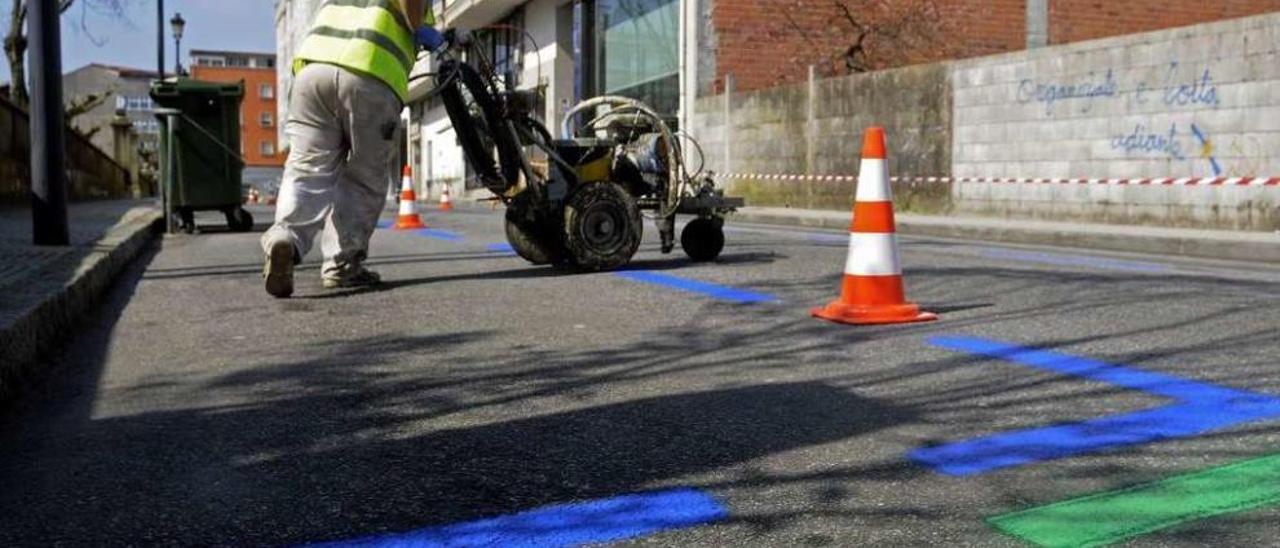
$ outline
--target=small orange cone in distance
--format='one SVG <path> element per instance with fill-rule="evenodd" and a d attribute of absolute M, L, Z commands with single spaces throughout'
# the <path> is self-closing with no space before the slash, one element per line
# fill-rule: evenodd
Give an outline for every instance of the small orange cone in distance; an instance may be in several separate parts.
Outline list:
<path fill-rule="evenodd" d="M 442 211 L 449 211 L 453 209 L 450 194 L 450 187 L 448 183 L 442 183 L 442 191 L 439 203 L 439 209 Z"/>
<path fill-rule="evenodd" d="M 403 170 L 401 198 L 399 204 L 399 216 L 393 227 L 395 229 L 418 229 L 427 228 L 419 213 L 416 197 L 412 182 L 412 170 L 410 166 L 405 166 Z"/>
<path fill-rule="evenodd" d="M 919 307 L 905 299 L 886 158 L 885 135 L 882 128 L 870 127 L 865 134 L 850 235 L 850 245 L 840 297 L 826 306 L 811 310 L 815 317 L 846 324 L 884 324 L 928 321 L 938 319 L 935 314 L 920 311 Z"/>

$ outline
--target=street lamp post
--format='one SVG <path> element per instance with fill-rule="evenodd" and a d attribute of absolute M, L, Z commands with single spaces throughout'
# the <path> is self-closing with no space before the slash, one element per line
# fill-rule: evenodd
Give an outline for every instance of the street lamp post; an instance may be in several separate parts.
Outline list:
<path fill-rule="evenodd" d="M 51 1 L 36 3 L 30 7 L 28 25 L 31 48 L 32 86 L 30 113 L 30 164 L 34 245 L 63 246 L 69 245 L 69 236 L 66 201 L 64 114 L 62 96 L 60 31 L 57 4 Z"/>
<path fill-rule="evenodd" d="M 158 58 L 157 71 L 158 79 L 162 81 L 165 79 L 164 54 L 164 48 L 163 28 L 164 20 L 163 16 L 164 12 L 164 0 L 157 0 L 157 25 L 156 29 L 157 45 L 157 54 Z"/>
<path fill-rule="evenodd" d="M 185 22 L 180 13 L 176 13 L 170 21 L 175 42 L 175 75 L 182 76 L 183 72 L 180 56 L 180 43 L 184 32 Z"/>

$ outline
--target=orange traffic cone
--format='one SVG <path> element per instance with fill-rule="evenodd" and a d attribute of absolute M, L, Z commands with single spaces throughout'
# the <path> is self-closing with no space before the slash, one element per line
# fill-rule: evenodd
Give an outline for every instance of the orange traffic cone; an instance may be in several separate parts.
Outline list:
<path fill-rule="evenodd" d="M 450 186 L 447 182 L 442 184 L 442 189 L 439 204 L 440 211 L 449 211 L 453 209 L 450 194 Z"/>
<path fill-rule="evenodd" d="M 918 306 L 905 300 L 886 160 L 885 136 L 882 127 L 870 127 L 865 134 L 850 235 L 850 245 L 840 298 L 823 307 L 811 310 L 815 317 L 846 324 L 884 324 L 928 321 L 938 319 L 935 314 L 920 311 Z"/>
<path fill-rule="evenodd" d="M 401 197 L 399 204 L 399 215 L 393 229 L 415 229 L 428 228 L 423 222 L 418 210 L 418 206 L 412 180 L 412 170 L 410 166 L 405 166 L 403 172 Z"/>

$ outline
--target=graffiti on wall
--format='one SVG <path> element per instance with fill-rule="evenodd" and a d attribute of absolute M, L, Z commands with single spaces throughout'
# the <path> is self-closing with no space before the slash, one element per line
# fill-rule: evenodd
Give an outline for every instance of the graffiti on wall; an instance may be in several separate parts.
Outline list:
<path fill-rule="evenodd" d="M 1130 76 L 1109 67 L 1104 71 L 1091 72 L 1074 81 L 1023 79 L 1018 83 L 1016 98 L 1020 104 L 1036 104 L 1041 106 L 1045 117 L 1062 117 L 1093 112 L 1098 105 L 1106 102 L 1123 101 L 1125 110 L 1144 111 L 1159 110 L 1159 121 L 1153 116 L 1107 138 L 1111 149 L 1130 157 L 1161 158 L 1170 160 L 1203 162 L 1215 176 L 1254 173 L 1261 167 L 1257 164 L 1223 163 L 1215 151 L 1215 143 L 1200 121 L 1195 118 L 1195 112 L 1222 107 L 1222 98 L 1210 67 L 1187 67 L 1173 60 L 1158 77 Z M 1232 151 L 1231 158 L 1249 157 L 1244 144 L 1236 143 L 1239 153 Z M 1170 113 L 1175 119 L 1169 122 Z"/>
<path fill-rule="evenodd" d="M 1129 154 L 1142 154 L 1168 156 L 1173 159 L 1181 160 L 1185 159 L 1184 149 L 1177 123 L 1172 123 L 1167 131 L 1155 131 L 1144 124 L 1137 124 L 1132 132 L 1112 137 L 1110 143 L 1113 150 L 1121 150 Z"/>
<path fill-rule="evenodd" d="M 1132 86 L 1126 86 L 1121 82 L 1114 69 L 1107 69 L 1104 73 L 1091 72 L 1074 82 L 1050 81 L 1044 82 L 1028 78 L 1020 81 L 1017 88 L 1016 99 L 1020 104 L 1037 103 L 1043 106 L 1045 116 L 1052 117 L 1067 105 L 1074 106 L 1079 113 L 1089 113 L 1097 103 L 1110 100 L 1119 100 L 1123 95 L 1132 104 L 1143 105 L 1157 99 L 1167 107 L 1206 107 L 1215 108 L 1220 105 L 1219 93 L 1210 67 L 1191 73 L 1181 70 L 1178 61 L 1172 61 L 1162 79 L 1154 83 L 1144 79 L 1136 81 Z M 1121 92 L 1129 88 L 1133 92 Z"/>

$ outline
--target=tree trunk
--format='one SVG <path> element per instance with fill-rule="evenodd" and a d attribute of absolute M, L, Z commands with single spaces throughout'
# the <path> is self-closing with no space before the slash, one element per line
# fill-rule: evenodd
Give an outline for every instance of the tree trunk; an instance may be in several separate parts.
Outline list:
<path fill-rule="evenodd" d="M 26 107 L 29 102 L 29 94 L 26 79 L 25 62 L 28 43 L 24 32 L 25 14 L 25 0 L 12 0 L 13 4 L 8 32 L 4 41 L 4 51 L 10 67 L 10 99 L 21 107 Z"/>

